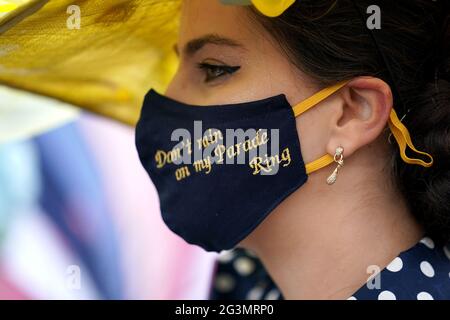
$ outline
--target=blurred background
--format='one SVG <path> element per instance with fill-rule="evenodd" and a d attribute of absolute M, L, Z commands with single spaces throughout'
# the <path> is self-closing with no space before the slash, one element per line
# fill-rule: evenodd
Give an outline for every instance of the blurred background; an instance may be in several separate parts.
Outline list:
<path fill-rule="evenodd" d="M 0 299 L 206 299 L 210 290 L 216 255 L 187 244 L 167 229 L 160 216 L 157 193 L 139 161 L 135 147 L 133 128 L 90 114 L 82 112 L 56 101 L 0 87 Z"/>

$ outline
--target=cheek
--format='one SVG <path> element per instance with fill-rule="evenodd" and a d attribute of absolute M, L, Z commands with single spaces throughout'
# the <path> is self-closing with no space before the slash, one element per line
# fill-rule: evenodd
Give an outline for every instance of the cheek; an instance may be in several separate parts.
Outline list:
<path fill-rule="evenodd" d="M 326 144 L 328 135 L 326 121 L 324 118 L 319 116 L 320 112 L 313 112 L 316 110 L 310 110 L 296 118 L 296 126 L 299 137 L 302 154 L 305 164 L 313 161 L 323 156 L 326 152 Z"/>

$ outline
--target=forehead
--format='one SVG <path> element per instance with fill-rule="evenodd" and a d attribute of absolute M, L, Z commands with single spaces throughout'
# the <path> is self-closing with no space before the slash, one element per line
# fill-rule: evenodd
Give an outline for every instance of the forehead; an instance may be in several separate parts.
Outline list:
<path fill-rule="evenodd" d="M 256 26 L 250 22 L 248 8 L 246 7 L 231 5 L 223 5 L 219 0 L 183 0 L 182 5 L 179 37 L 178 42 L 180 46 L 193 39 L 201 37 L 207 34 L 215 34 L 231 38 L 239 42 L 250 44 L 252 39 L 252 31 Z"/>

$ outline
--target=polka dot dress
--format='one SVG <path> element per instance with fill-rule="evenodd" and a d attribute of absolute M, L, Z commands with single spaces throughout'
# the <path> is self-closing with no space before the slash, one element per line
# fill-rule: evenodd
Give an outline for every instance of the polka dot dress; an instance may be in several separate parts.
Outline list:
<path fill-rule="evenodd" d="M 411 248 L 403 252 L 397 257 L 384 269 L 369 278 L 368 282 L 352 295 L 348 300 L 450 300 L 450 251 L 448 247 L 437 246 L 430 237 L 425 237 Z M 214 282 L 209 299 L 264 300 L 282 300 L 283 296 L 269 276 L 256 256 L 251 251 L 240 249 L 222 252 L 218 260 Z"/>
<path fill-rule="evenodd" d="M 436 246 L 434 241 L 429 237 L 425 237 L 417 244 L 408 250 L 404 251 L 397 257 L 383 270 L 355 293 L 350 299 L 371 300 L 450 300 L 450 250 L 446 247 L 442 247 Z"/>
<path fill-rule="evenodd" d="M 282 298 L 280 292 L 270 277 L 257 257 L 251 251 L 240 249 L 235 249 L 228 251 L 223 251 L 219 256 L 212 288 L 210 295 L 210 300 L 277 300 Z"/>

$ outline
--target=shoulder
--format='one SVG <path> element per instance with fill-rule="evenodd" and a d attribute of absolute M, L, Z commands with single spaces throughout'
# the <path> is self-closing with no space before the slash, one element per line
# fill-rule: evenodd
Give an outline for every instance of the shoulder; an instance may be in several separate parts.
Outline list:
<path fill-rule="evenodd" d="M 411 248 L 403 252 L 397 257 L 384 269 L 370 280 L 353 295 L 350 299 L 373 300 L 384 300 L 388 299 L 405 300 L 437 300 L 450 299 L 450 249 L 445 246 L 439 246 L 429 237 L 425 237 Z"/>

